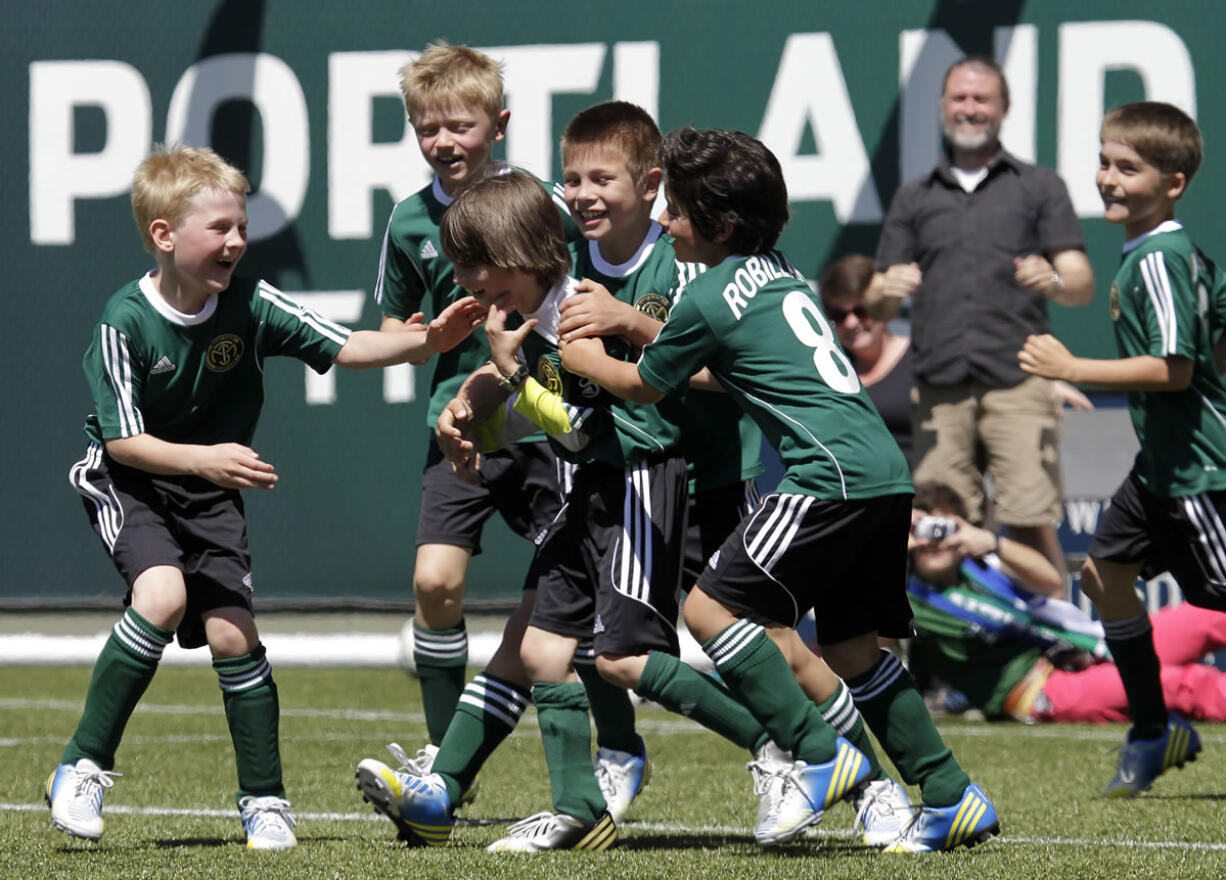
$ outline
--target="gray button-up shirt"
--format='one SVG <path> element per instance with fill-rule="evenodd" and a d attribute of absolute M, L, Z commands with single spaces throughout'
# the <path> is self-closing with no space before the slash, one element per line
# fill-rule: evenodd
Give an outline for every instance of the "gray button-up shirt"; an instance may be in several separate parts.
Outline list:
<path fill-rule="evenodd" d="M 1064 183 L 1054 171 L 1025 163 L 1003 150 L 994 159 L 985 178 L 968 194 L 952 174 L 948 153 L 932 172 L 899 188 L 885 220 L 875 261 L 880 272 L 894 264 L 918 262 L 924 279 L 911 300 L 912 342 L 916 377 L 933 384 L 954 384 L 973 379 L 995 386 L 1012 387 L 1027 377 L 1018 367 L 1016 355 L 1028 334 L 1048 332 L 1046 302 L 1042 295 L 1022 287 L 1014 279 L 1014 258 L 1035 254 L 1050 256 L 1066 249 L 1084 249 L 1084 237 Z"/>

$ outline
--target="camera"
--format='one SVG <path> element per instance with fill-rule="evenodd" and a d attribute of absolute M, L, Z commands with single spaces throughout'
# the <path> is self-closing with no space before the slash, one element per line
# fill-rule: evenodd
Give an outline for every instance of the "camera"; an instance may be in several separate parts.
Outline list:
<path fill-rule="evenodd" d="M 915 537 L 937 541 L 943 540 L 956 532 L 958 527 L 957 521 L 952 518 L 928 515 L 920 518 L 915 524 L 912 531 Z"/>

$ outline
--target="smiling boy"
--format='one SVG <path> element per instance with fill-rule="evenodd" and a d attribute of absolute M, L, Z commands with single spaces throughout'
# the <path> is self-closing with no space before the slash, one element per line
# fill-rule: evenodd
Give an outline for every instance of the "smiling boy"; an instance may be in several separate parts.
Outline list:
<path fill-rule="evenodd" d="M 563 480 L 557 460 L 539 432 L 489 456 L 482 480 L 471 486 L 456 479 L 434 440 L 433 428 L 443 407 L 454 397 L 463 379 L 487 360 L 489 352 L 483 335 L 476 334 L 435 362 L 426 417 L 428 434 L 420 497 L 413 578 L 414 604 L 412 659 L 420 684 L 430 743 L 411 761 L 413 768 L 427 773 L 465 689 L 468 641 L 463 612 L 463 595 L 471 557 L 479 553 L 485 524 L 496 512 L 514 533 L 531 542 L 561 509 Z M 510 114 L 503 106 L 503 84 L 499 62 L 477 50 L 438 41 L 401 70 L 401 92 L 419 148 L 435 176 L 429 185 L 396 205 L 389 219 L 381 252 L 375 298 L 383 314 L 382 330 L 403 329 L 415 312 L 432 310 L 436 314 L 464 294 L 439 243 L 439 225 L 444 212 L 465 185 L 491 171 L 494 146 L 504 138 Z M 478 704 L 501 705 L 500 714 L 516 721 L 527 704 L 527 684 L 513 666 L 499 662 L 476 678 L 468 698 Z M 532 567 L 522 580 L 524 590 L 533 589 Z"/>
<path fill-rule="evenodd" d="M 95 841 L 103 835 L 102 800 L 114 777 L 115 755 L 128 719 L 155 673 L 164 649 L 176 635 L 184 649 L 209 645 L 223 698 L 238 769 L 237 801 L 249 849 L 288 849 L 297 846 L 282 777 L 278 738 L 278 694 L 253 615 L 251 561 L 240 489 L 272 489 L 279 480 L 273 466 L 250 447 L 264 396 L 262 367 L 267 356 L 293 356 L 322 373 L 333 364 L 354 369 L 401 363 L 451 348 L 480 322 L 480 310 L 470 298 L 453 304 L 427 326 L 418 321 L 401 333 L 349 332 L 263 282 L 232 275 L 247 248 L 246 177 L 210 150 L 178 146 L 154 151 L 139 167 L 132 186 L 132 209 L 146 250 L 156 258 L 156 268 L 117 291 L 106 304 L 83 361 L 96 408 L 85 424 L 90 446 L 69 475 L 94 528 L 127 585 L 126 609 L 96 661 L 81 720 L 44 790 L 55 828 Z"/>
<path fill-rule="evenodd" d="M 1052 335 L 1030 336 L 1018 356 L 1022 370 L 1038 375 L 1127 391 L 1129 411 L 1141 450 L 1099 523 L 1082 571 L 1082 590 L 1093 600 L 1102 619 L 1107 642 L 1126 690 L 1133 725 L 1119 754 L 1117 773 L 1104 792 L 1107 797 L 1131 797 L 1148 789 L 1161 772 L 1195 758 L 1201 747 L 1197 733 L 1180 717 L 1167 713 L 1150 619 L 1136 591 L 1136 578 L 1171 571 L 1189 603 L 1226 611 L 1226 406 L 1226 389 L 1214 361 L 1211 330 L 1222 322 L 1212 295 L 1221 282 L 1220 271 L 1194 246 L 1175 215 L 1175 208 L 1201 164 L 1202 139 L 1194 121 L 1179 109 L 1161 102 L 1137 102 L 1112 109 L 1102 122 L 1100 164 L 1096 179 L 1107 220 L 1125 227 L 1124 257 L 1110 289 L 1110 312 L 1120 357 L 1111 361 L 1076 357 Z"/>

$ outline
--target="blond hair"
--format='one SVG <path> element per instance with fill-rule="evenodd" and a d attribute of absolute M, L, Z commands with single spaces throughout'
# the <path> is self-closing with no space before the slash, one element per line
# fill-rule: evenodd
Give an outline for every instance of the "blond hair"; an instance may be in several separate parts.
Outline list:
<path fill-rule="evenodd" d="M 651 168 L 658 167 L 657 155 L 661 141 L 661 134 L 656 123 L 642 107 L 625 101 L 608 101 L 590 107 L 579 112 L 568 124 L 562 136 L 561 151 L 564 164 L 573 149 L 585 147 L 601 147 L 613 150 L 623 159 L 636 184 L 642 184 Z"/>
<path fill-rule="evenodd" d="M 411 122 L 420 117 L 427 106 L 465 104 L 481 108 L 493 121 L 497 119 L 503 107 L 503 86 L 501 64 L 483 53 L 465 46 L 459 46 L 440 40 L 430 44 L 420 57 L 404 66 L 400 72 L 400 85 L 406 110 Z"/>
<path fill-rule="evenodd" d="M 455 266 L 489 266 L 507 270 L 519 270 L 534 275 L 543 287 L 550 288 L 567 275 L 571 267 L 571 259 L 558 209 L 540 181 L 524 171 L 511 170 L 484 176 L 464 189 L 444 213 L 440 225 L 439 240 L 444 254 Z"/>
<path fill-rule="evenodd" d="M 1147 162 L 1165 174 L 1181 173 L 1185 174 L 1185 185 L 1189 183 L 1200 167 L 1203 155 L 1203 147 L 1201 134 L 1195 123 L 1186 113 L 1169 103 L 1146 101 L 1122 105 L 1108 112 L 1104 117 L 1100 131 L 1100 141 L 1120 143 L 1134 150 Z"/>
<path fill-rule="evenodd" d="M 202 190 L 212 189 L 246 195 L 251 189 L 246 177 L 212 150 L 175 144 L 168 147 L 156 144 L 153 151 L 141 164 L 134 175 L 131 194 L 132 211 L 146 250 L 153 255 L 156 251 L 149 227 L 154 220 L 163 219 L 172 226 L 178 225 L 187 213 L 192 199 Z"/>

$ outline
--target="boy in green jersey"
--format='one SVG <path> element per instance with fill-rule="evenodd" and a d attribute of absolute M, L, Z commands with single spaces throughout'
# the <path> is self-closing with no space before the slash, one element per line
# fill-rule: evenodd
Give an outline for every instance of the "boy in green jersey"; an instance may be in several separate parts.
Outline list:
<path fill-rule="evenodd" d="M 445 252 L 456 261 L 456 280 L 492 304 L 491 363 L 465 384 L 466 391 L 483 377 L 499 382 L 498 404 L 514 390 L 516 410 L 549 431 L 561 454 L 579 463 L 566 515 L 541 540 L 537 559 L 543 568 L 527 637 L 504 633 L 503 646 L 523 651 L 546 738 L 557 812 L 536 815 L 495 845 L 496 849 L 604 848 L 616 839 L 615 823 L 646 776 L 646 763 L 624 688 L 632 687 L 666 705 L 698 702 L 693 715 L 751 750 L 763 746 L 766 732 L 719 688 L 676 660 L 676 594 L 685 491 L 684 462 L 676 451 L 678 428 L 655 407 L 623 404 L 560 370 L 556 350 L 561 302 L 570 302 L 581 288 L 606 299 L 609 293 L 565 277 L 572 261 L 547 197 L 526 175 L 516 172 L 488 177 L 466 190 L 444 217 L 441 236 Z M 661 173 L 653 165 L 659 130 L 642 109 L 616 101 L 580 113 L 562 148 L 573 190 L 600 186 L 599 198 L 585 198 L 575 218 L 591 222 L 584 253 L 628 306 L 630 324 L 661 308 L 679 273 L 670 245 L 650 216 Z M 433 777 L 399 773 L 368 759 L 359 766 L 359 784 L 367 798 L 394 820 L 412 843 L 443 843 L 450 829 L 450 810 L 493 746 L 477 746 L 471 708 L 463 702 L 438 752 Z M 592 777 L 587 715 L 588 691 L 598 730 L 597 777 Z M 504 317 L 515 309 L 533 318 L 518 331 L 504 331 Z M 448 439 L 455 404 L 440 418 L 440 442 Z M 565 680 L 573 657 L 587 685 Z M 616 687 L 595 674 L 593 659 L 616 679 Z M 651 648 L 645 671 L 625 669 Z M 595 641 L 585 665 L 579 657 L 583 644 Z M 522 348 L 532 368 L 518 365 L 516 353 Z M 613 659 L 603 656 L 612 641 L 620 648 Z M 629 355 L 631 346 L 620 339 L 610 342 Z"/>
<path fill-rule="evenodd" d="M 687 482 L 685 463 L 677 451 L 678 427 L 660 408 L 622 402 L 561 369 L 556 346 L 560 302 L 573 295 L 579 283 L 565 276 L 571 259 L 547 198 L 526 174 L 512 173 L 489 177 L 464 191 L 443 219 L 442 240 L 462 285 L 488 304 L 491 363 L 471 377 L 440 420 L 440 441 L 460 473 L 480 469 L 480 460 L 460 425 L 486 421 L 487 412 L 511 409 L 547 431 L 560 454 L 578 463 L 564 515 L 543 539 L 538 555 L 542 570 L 531 620 L 519 650 L 530 678 L 551 777 L 554 808 L 518 823 L 490 850 L 529 852 L 554 849 L 602 850 L 617 841 L 617 828 L 591 767 L 588 697 L 584 685 L 570 679 L 571 664 L 581 642 L 590 638 L 601 676 L 694 719 L 752 751 L 768 740 L 762 727 L 718 685 L 677 660 L 677 595 Z M 444 843 L 451 826 L 450 812 L 464 781 L 440 770 L 432 776 L 407 778 L 384 775 L 397 818 L 427 843 Z M 528 319 L 518 330 L 507 330 L 505 320 L 511 310 Z M 631 354 L 625 341 L 610 337 L 609 345 L 624 356 Z"/>
<path fill-rule="evenodd" d="M 103 835 L 102 798 L 113 783 L 115 756 L 127 720 L 153 676 L 165 647 L 176 634 L 183 648 L 210 646 L 236 754 L 239 806 L 249 848 L 288 849 L 296 845 L 280 770 L 277 691 L 252 614 L 252 575 L 240 489 L 272 489 L 278 480 L 274 467 L 249 448 L 263 400 L 263 360 L 276 355 L 294 356 L 322 373 L 333 364 L 356 369 L 400 363 L 450 349 L 479 323 L 482 310 L 471 298 L 452 305 L 427 326 L 418 319 L 402 333 L 352 332 L 297 303 L 266 283 L 232 276 L 247 242 L 246 178 L 210 150 L 175 147 L 153 152 L 137 170 L 132 189 L 133 211 L 146 248 L 156 258 L 157 268 L 120 289 L 106 304 L 83 361 L 96 408 L 85 424 L 90 446 L 70 477 L 100 538 L 128 586 L 127 609 L 98 657 L 79 726 L 45 788 L 54 826 L 72 835 L 97 840 Z"/>
<path fill-rule="evenodd" d="M 1104 792 L 1107 797 L 1131 797 L 1149 788 L 1162 771 L 1194 759 L 1201 748 L 1197 733 L 1165 705 L 1150 619 L 1135 589 L 1136 577 L 1170 570 L 1189 603 L 1226 611 L 1226 389 L 1214 361 L 1213 336 L 1223 320 L 1213 296 L 1221 281 L 1220 273 L 1193 244 L 1175 216 L 1175 206 L 1201 164 L 1203 143 L 1195 123 L 1181 110 L 1161 102 L 1140 102 L 1113 109 L 1103 119 L 1098 184 L 1106 219 L 1125 227 L 1124 256 L 1110 290 L 1110 308 L 1120 359 L 1113 360 L 1078 358 L 1051 335 L 1029 337 L 1018 358 L 1023 369 L 1033 374 L 1124 390 L 1140 449 L 1131 470 L 1100 521 L 1082 571 L 1082 590 L 1093 600 L 1102 619 L 1110 651 L 1124 683 L 1133 724 L 1119 756 L 1117 773 Z"/>
<path fill-rule="evenodd" d="M 512 531 L 531 542 L 556 515 L 562 503 L 565 475 L 539 432 L 489 456 L 481 482 L 469 486 L 456 479 L 434 440 L 433 428 L 444 405 L 454 397 L 463 379 L 488 359 L 488 348 L 482 335 L 475 334 L 435 362 L 426 421 L 430 431 L 422 481 L 413 580 L 414 604 L 412 661 L 420 683 L 430 743 L 413 758 L 393 750 L 406 766 L 426 773 L 465 690 L 468 644 L 462 602 L 470 558 L 480 552 L 484 524 L 497 512 Z M 510 112 L 503 108 L 503 83 L 498 61 L 470 48 L 438 41 L 400 71 L 404 104 L 422 154 L 436 175 L 429 185 L 396 205 L 390 216 L 382 247 L 375 296 L 383 314 L 382 330 L 401 329 L 418 310 L 438 313 L 464 294 L 453 278 L 453 266 L 441 251 L 437 234 L 442 213 L 466 184 L 491 171 L 493 146 L 504 138 Z M 526 707 L 528 686 L 516 659 L 497 656 L 475 685 L 481 701 L 500 706 L 500 713 L 513 722 Z M 525 591 L 534 587 L 535 568 L 530 566 L 523 583 Z M 513 615 L 507 625 L 521 632 L 523 622 Z"/>
<path fill-rule="evenodd" d="M 620 336 L 639 350 L 654 339 L 691 279 L 707 269 L 703 264 L 677 260 L 670 238 L 650 215 L 662 174 L 656 164 L 661 135 L 646 111 L 628 102 L 610 101 L 583 110 L 569 122 L 562 139 L 563 199 L 587 241 L 577 247 L 574 276 L 583 279 L 578 293 L 561 302 L 558 335 L 566 340 L 595 336 Z M 709 558 L 760 499 L 753 479 L 764 471 L 760 460 L 761 431 L 726 392 L 695 387 L 679 390 L 684 405 L 669 412 L 681 421 L 681 441 L 690 476 L 682 588 L 694 583 Z M 893 840 L 909 813 L 906 792 L 881 769 L 846 687 L 792 630 L 782 635 L 794 642 L 788 655 L 799 683 L 830 723 L 871 759 L 874 773 L 869 787 L 856 799 L 857 829 L 871 846 Z M 598 725 L 598 770 L 607 780 L 644 774 L 643 754 L 604 737 L 617 731 L 615 723 Z M 765 796 L 759 807 L 769 814 L 775 794 L 792 762 L 769 746 L 747 765 Z M 575 662 L 590 692 L 604 683 L 587 672 L 591 648 L 582 644 Z M 620 802 L 616 785 L 603 786 L 615 819 L 620 820 Z M 599 715 L 598 701 L 593 699 L 593 712 Z"/>
<path fill-rule="evenodd" d="M 878 650 L 876 638 L 910 635 L 910 612 L 905 593 L 906 538 L 910 525 L 910 483 L 905 462 L 862 387 L 813 294 L 773 246 L 788 217 L 786 188 L 778 162 L 760 142 L 742 133 L 685 129 L 667 134 L 661 150 L 669 208 L 661 219 L 681 258 L 706 263 L 709 271 L 692 281 L 655 341 L 645 348 L 638 364 L 614 360 L 593 340 L 566 342 L 561 350 L 566 369 L 589 378 L 620 397 L 643 402 L 657 401 L 706 368 L 759 425 L 787 468 L 779 489 L 744 520 L 713 556 L 686 601 L 686 620 L 730 688 L 796 762 L 784 792 L 786 807 L 812 824 L 832 802 L 830 781 L 844 773 L 851 746 L 836 736 L 793 680 L 781 649 L 791 650 L 780 634 L 814 606 L 823 657 L 845 680 L 861 713 L 907 782 L 921 785 L 924 805 L 890 848 L 901 851 L 943 850 L 987 839 L 1000 828 L 995 810 L 945 747 L 909 675 L 893 655 Z"/>

